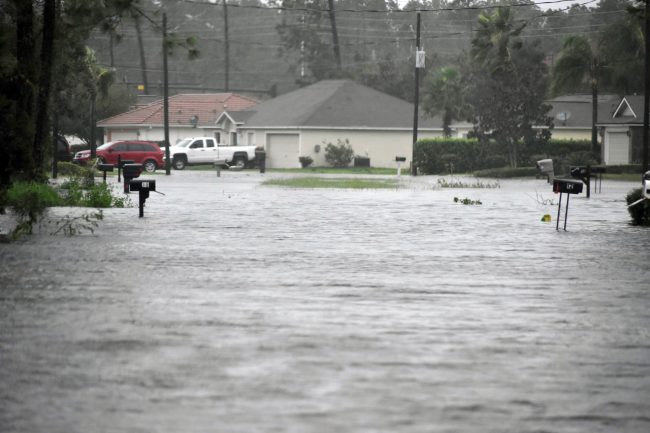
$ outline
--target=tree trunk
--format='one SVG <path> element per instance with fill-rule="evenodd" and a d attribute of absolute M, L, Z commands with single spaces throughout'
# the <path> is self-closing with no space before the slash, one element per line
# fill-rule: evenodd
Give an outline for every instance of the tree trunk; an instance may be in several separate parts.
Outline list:
<path fill-rule="evenodd" d="M 12 156 L 14 170 L 32 172 L 34 164 L 32 156 L 32 144 L 34 137 L 35 84 L 38 79 L 35 51 L 36 51 L 34 36 L 34 10 L 32 1 L 14 0 L 17 13 L 16 20 L 16 73 L 18 89 L 16 93 L 16 120 L 14 135 L 14 149 L 16 154 Z"/>
<path fill-rule="evenodd" d="M 34 178 L 41 177 L 44 160 L 44 150 L 47 139 L 47 134 L 49 119 L 50 98 L 53 66 L 54 58 L 54 34 L 56 18 L 56 11 L 55 0 L 44 0 L 43 9 L 43 40 L 42 44 L 39 86 L 35 132 L 32 152 L 34 161 Z"/>

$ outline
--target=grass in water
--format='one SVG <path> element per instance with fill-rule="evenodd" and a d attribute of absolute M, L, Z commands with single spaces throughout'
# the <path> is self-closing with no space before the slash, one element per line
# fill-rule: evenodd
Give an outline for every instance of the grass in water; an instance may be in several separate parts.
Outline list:
<path fill-rule="evenodd" d="M 311 177 L 302 177 L 298 178 L 272 179 L 264 182 L 264 185 L 279 186 L 298 188 L 332 188 L 355 189 L 387 189 L 399 187 L 395 179 L 368 179 L 346 178 L 333 178 Z"/>

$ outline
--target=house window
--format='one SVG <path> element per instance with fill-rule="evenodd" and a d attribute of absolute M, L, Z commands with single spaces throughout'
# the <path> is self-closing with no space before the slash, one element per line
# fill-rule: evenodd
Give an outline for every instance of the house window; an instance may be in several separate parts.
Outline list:
<path fill-rule="evenodd" d="M 253 145 L 254 143 L 254 134 L 253 132 L 249 132 L 247 136 L 248 136 L 248 145 Z"/>
<path fill-rule="evenodd" d="M 220 132 L 216 132 L 214 133 L 217 144 L 218 143 L 222 142 L 221 141 L 221 134 Z"/>
<path fill-rule="evenodd" d="M 231 132 L 231 146 L 236 146 L 238 145 L 237 138 L 237 133 L 235 132 Z"/>

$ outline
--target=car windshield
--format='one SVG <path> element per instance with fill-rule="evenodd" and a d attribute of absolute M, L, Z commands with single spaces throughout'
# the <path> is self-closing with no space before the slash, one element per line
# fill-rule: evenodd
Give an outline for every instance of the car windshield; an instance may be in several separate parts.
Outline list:
<path fill-rule="evenodd" d="M 190 144 L 191 144 L 193 140 L 191 138 L 187 138 L 185 139 L 184 139 L 175 145 L 177 147 L 186 147 Z"/>
<path fill-rule="evenodd" d="M 114 142 L 107 142 L 96 148 L 98 149 L 95 150 L 104 150 L 111 146 Z"/>

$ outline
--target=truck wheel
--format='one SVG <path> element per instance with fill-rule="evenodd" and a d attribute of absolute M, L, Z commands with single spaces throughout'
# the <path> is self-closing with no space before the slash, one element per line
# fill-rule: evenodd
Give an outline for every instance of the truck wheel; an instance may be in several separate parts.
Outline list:
<path fill-rule="evenodd" d="M 238 167 L 245 168 L 246 164 L 246 159 L 243 157 L 239 156 L 235 158 L 235 163 L 234 165 Z"/>
<path fill-rule="evenodd" d="M 182 170 L 185 168 L 186 164 L 185 158 L 181 157 L 175 157 L 173 161 L 173 167 L 177 170 Z"/>
<path fill-rule="evenodd" d="M 151 173 L 156 171 L 157 167 L 157 165 L 155 161 L 150 159 L 148 160 L 146 160 L 143 164 L 143 168 L 146 172 Z"/>

